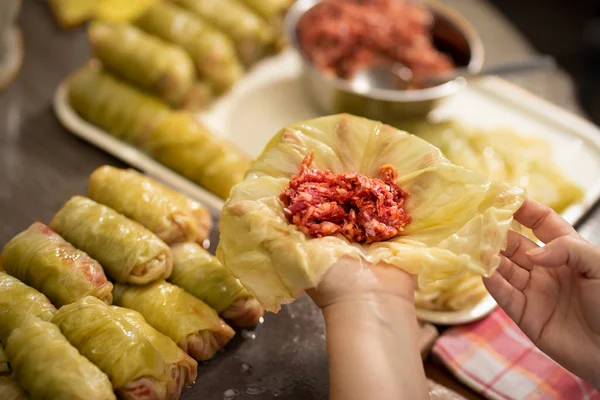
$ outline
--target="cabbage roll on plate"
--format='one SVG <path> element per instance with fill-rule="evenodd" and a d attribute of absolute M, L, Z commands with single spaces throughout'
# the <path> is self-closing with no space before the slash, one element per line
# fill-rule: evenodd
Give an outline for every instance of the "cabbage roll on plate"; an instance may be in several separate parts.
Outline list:
<path fill-rule="evenodd" d="M 270 26 L 250 9 L 243 4 L 236 0 L 176 0 L 177 3 L 197 14 L 204 19 L 226 34 L 232 39 L 236 46 L 238 54 L 245 65 L 251 65 L 267 54 L 275 39 L 275 35 Z"/>
<path fill-rule="evenodd" d="M 49 0 L 50 7 L 55 20 L 63 29 L 69 29 L 77 26 L 94 17 L 97 6 L 97 0 Z"/>
<path fill-rule="evenodd" d="M 219 314 L 233 326 L 241 328 L 250 328 L 257 324 L 264 313 L 262 306 L 246 291 L 238 280 L 222 266 L 218 259 L 196 243 L 183 243 L 172 246 L 173 262 L 173 271 L 168 280 L 181 287 L 191 294 L 200 299 L 216 310 Z"/>
<path fill-rule="evenodd" d="M 108 281 L 100 264 L 85 253 L 77 249 L 44 224 L 36 222 L 23 232 L 11 240 L 3 249 L 2 256 L 4 267 L 8 273 L 43 293 L 58 307 L 68 304 L 88 295 L 95 296 L 109 304 L 112 302 L 112 284 Z"/>
<path fill-rule="evenodd" d="M 231 143 L 213 136 L 206 127 L 197 121 L 192 114 L 185 112 L 175 112 L 161 120 L 148 136 L 142 148 L 161 163 L 202 186 L 219 197 L 225 199 L 229 196 L 231 188 L 242 180 L 250 164 L 249 160 Z M 177 135 L 172 134 L 177 131 Z"/>
<path fill-rule="evenodd" d="M 246 5 L 256 12 L 271 25 L 274 30 L 278 32 L 281 31 L 284 19 L 287 12 L 294 2 L 294 0 L 242 0 Z"/>
<path fill-rule="evenodd" d="M 103 70 L 98 62 L 90 62 L 86 66 L 75 72 L 68 79 L 68 91 L 69 103 L 82 118 L 104 130 L 117 138 L 136 145 L 140 145 L 163 117 L 171 112 L 167 104 L 131 86 Z"/>
<path fill-rule="evenodd" d="M 207 239 L 211 224 L 211 216 L 207 209 L 171 189 L 132 169 L 125 170 L 107 166 L 103 166 L 94 171 L 89 180 L 88 195 L 93 200 L 110 207 L 143 225 L 168 244 L 186 241 L 195 241 L 201 244 Z"/>
<path fill-rule="evenodd" d="M 108 377 L 89 360 L 80 354 L 61 333 L 58 327 L 52 323 L 36 317 L 30 317 L 22 321 L 19 328 L 14 330 L 6 342 L 6 352 L 17 383 L 22 387 L 35 399 L 62 400 L 112 400 L 116 398 Z M 100 300 L 93 298 L 103 304 Z"/>
<path fill-rule="evenodd" d="M 197 79 L 194 64 L 186 52 L 181 48 L 148 34 L 141 30 L 131 25 L 123 23 L 108 23 L 94 22 L 89 29 L 89 36 L 95 55 L 107 69 L 140 87 L 151 92 L 175 107 L 181 107 L 193 110 L 199 110 L 209 103 L 211 95 L 203 85 L 196 86 Z"/>
<path fill-rule="evenodd" d="M 82 24 L 87 21 L 95 18 L 106 21 L 126 21 L 135 18 L 147 8 L 149 4 L 156 0 L 131 0 L 127 1 L 117 0 L 48 0 L 53 15 L 59 26 L 65 29 L 70 29 Z"/>
<path fill-rule="evenodd" d="M 216 93 L 220 94 L 226 91 L 239 79 L 243 76 L 244 70 L 237 56 L 236 49 L 231 39 L 198 16 L 191 12 L 168 2 L 159 1 L 152 5 L 135 23 L 142 29 L 167 41 L 180 45 L 187 51 L 195 65 L 200 78 L 211 84 Z"/>
<path fill-rule="evenodd" d="M 164 281 L 160 281 L 144 286 L 116 285 L 114 291 L 115 303 L 123 307 L 135 310 L 141 313 L 150 325 L 172 339 L 185 351 L 197 360 L 202 361 L 210 359 L 215 353 L 226 345 L 235 333 L 218 315 L 213 309 L 197 298 L 186 292 L 181 288 Z"/>
<path fill-rule="evenodd" d="M 99 204 L 87 198 L 79 196 L 74 196 L 58 211 L 50 223 L 50 227 L 74 245 L 99 261 L 108 275 L 118 282 L 125 282 L 140 285 L 168 277 L 172 270 L 172 260 L 170 248 L 155 235 L 141 225 L 129 219 L 108 207 Z"/>
<path fill-rule="evenodd" d="M 93 297 L 88 297 L 61 308 L 52 320 L 76 348 L 108 375 L 119 398 L 130 400 L 147 400 L 178 399 L 183 384 L 192 384 L 196 376 L 195 361 L 178 352 L 174 343 L 169 344 L 167 338 L 159 335 L 147 325 L 140 316 L 114 306 L 109 306 Z"/>

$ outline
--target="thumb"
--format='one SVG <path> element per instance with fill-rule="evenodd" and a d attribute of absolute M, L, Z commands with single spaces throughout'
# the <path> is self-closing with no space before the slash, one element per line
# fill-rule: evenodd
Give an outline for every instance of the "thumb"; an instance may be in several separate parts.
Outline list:
<path fill-rule="evenodd" d="M 543 247 L 535 248 L 525 253 L 533 264 L 546 267 L 557 267 L 566 265 L 582 274 L 588 278 L 596 279 L 600 278 L 600 250 L 580 237 L 567 235 L 553 240 Z"/>

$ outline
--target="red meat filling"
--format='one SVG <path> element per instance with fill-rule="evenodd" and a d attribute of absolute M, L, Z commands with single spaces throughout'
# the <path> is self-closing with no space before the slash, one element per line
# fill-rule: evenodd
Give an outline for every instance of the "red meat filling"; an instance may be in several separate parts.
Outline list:
<path fill-rule="evenodd" d="M 310 60 L 322 71 L 346 79 L 352 77 L 357 70 L 372 65 L 388 65 L 399 61 L 412 71 L 415 87 L 419 88 L 422 84 L 417 80 L 422 77 L 443 74 L 453 70 L 453 60 L 434 46 L 431 29 L 434 19 L 433 14 L 426 8 L 414 2 L 391 0 L 325 0 L 307 13 L 300 21 L 298 27 L 299 40 L 303 50 Z"/>
<path fill-rule="evenodd" d="M 351 241 L 361 243 L 369 243 L 386 240 L 397 235 L 411 222 L 411 217 L 403 207 L 408 194 L 397 185 L 397 171 L 392 165 L 385 165 L 380 168 L 381 179 L 367 177 L 357 173 L 334 174 L 327 170 L 309 169 L 314 157 L 313 152 L 304 159 L 297 175 L 293 176 L 289 185 L 280 196 L 287 219 L 298 227 L 303 233 L 315 237 L 322 237 L 339 233 Z"/>

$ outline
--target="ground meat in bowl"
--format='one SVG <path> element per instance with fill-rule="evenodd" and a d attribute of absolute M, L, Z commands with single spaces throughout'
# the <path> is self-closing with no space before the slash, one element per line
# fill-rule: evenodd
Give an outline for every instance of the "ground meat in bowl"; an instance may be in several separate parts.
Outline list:
<path fill-rule="evenodd" d="M 300 47 L 307 57 L 317 68 L 325 73 L 349 80 L 358 70 L 371 65 L 391 65 L 399 62 L 411 70 L 413 78 L 411 89 L 423 88 L 424 84 L 418 79 L 451 72 L 454 67 L 452 59 L 434 46 L 431 30 L 434 19 L 432 12 L 424 6 L 415 2 L 396 0 L 325 0 L 306 13 L 299 22 L 297 29 Z"/>

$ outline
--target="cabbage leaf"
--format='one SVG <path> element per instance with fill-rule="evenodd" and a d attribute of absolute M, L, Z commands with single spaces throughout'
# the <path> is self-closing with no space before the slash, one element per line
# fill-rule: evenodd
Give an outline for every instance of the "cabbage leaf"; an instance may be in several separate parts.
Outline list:
<path fill-rule="evenodd" d="M 506 246 L 506 237 L 515 213 L 524 201 L 525 191 L 509 184 L 488 179 L 485 175 L 454 165 L 435 147 L 424 140 L 381 123 L 345 114 L 340 114 L 289 125 L 276 135 L 246 174 L 244 181 L 234 187 L 224 207 L 221 222 L 221 234 L 217 255 L 220 260 L 269 311 L 278 311 L 281 304 L 292 302 L 302 290 L 316 286 L 326 271 L 341 257 L 349 257 L 369 263 L 386 263 L 403 269 L 418 276 L 419 285 L 471 271 L 488 277 L 499 264 L 499 252 Z M 287 220 L 279 197 L 306 156 L 314 151 L 312 168 L 327 169 L 334 173 L 355 172 L 378 178 L 381 165 L 391 164 L 399 171 L 398 184 L 409 194 L 405 208 L 413 218 L 401 234 L 389 240 L 368 244 L 352 243 L 340 235 L 317 238 L 307 236 Z"/>

